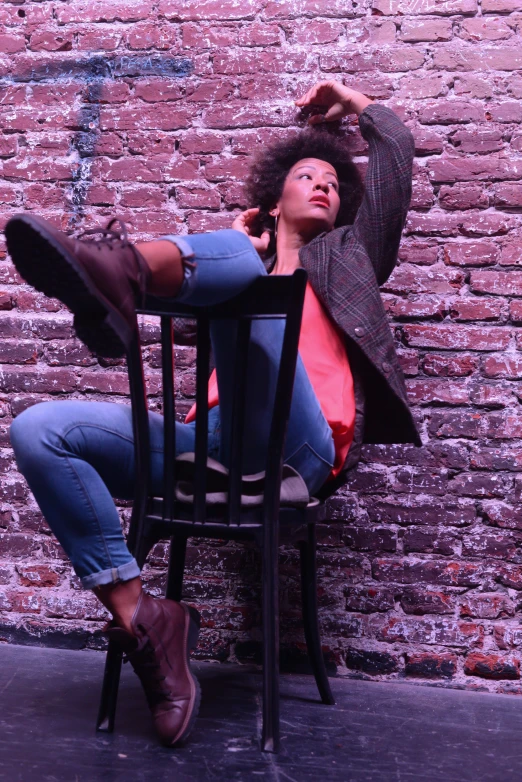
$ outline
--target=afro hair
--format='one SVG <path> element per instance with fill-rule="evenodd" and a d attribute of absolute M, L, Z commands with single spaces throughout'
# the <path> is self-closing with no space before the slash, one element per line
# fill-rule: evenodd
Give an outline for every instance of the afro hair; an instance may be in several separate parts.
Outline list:
<path fill-rule="evenodd" d="M 274 219 L 269 213 L 281 196 L 285 180 L 289 171 L 297 162 L 306 158 L 315 158 L 331 164 L 336 171 L 339 182 L 340 208 L 334 227 L 352 224 L 362 199 L 363 191 L 362 179 L 349 151 L 345 140 L 334 136 L 325 129 L 307 129 L 290 138 L 272 144 L 260 152 L 252 162 L 245 184 L 245 194 L 249 207 L 258 207 L 260 211 L 257 222 L 259 231 L 270 230 L 271 236 L 268 254 L 275 252 Z"/>

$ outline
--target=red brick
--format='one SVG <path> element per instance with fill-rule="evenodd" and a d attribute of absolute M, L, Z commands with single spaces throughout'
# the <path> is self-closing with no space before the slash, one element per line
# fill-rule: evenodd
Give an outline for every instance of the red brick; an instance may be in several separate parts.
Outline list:
<path fill-rule="evenodd" d="M 406 325 L 403 329 L 404 338 L 407 345 L 417 347 L 430 347 L 454 350 L 499 350 L 507 348 L 511 335 L 511 330 L 503 327 L 483 327 L 463 326 L 457 329 L 450 325 L 443 324 L 439 325 Z"/>
<path fill-rule="evenodd" d="M 510 301 L 510 318 L 512 322 L 518 324 L 522 322 L 522 301 Z"/>
<path fill-rule="evenodd" d="M 271 104 L 255 106 L 250 102 L 243 102 L 235 101 L 206 109 L 203 117 L 207 127 L 218 129 L 233 128 L 252 128 L 268 126 L 287 126 L 293 123 L 296 112 L 292 106 L 274 108 Z"/>
<path fill-rule="evenodd" d="M 468 655 L 465 661 L 464 668 L 465 674 L 471 676 L 479 676 L 483 678 L 496 680 L 501 679 L 511 679 L 518 680 L 520 677 L 520 661 L 514 658 L 506 657 L 497 654 L 473 652 Z"/>
<path fill-rule="evenodd" d="M 129 106 L 114 108 L 103 108 L 100 114 L 100 127 L 102 131 L 112 130 L 123 131 L 154 130 L 176 130 L 189 127 L 192 120 L 193 112 L 186 106 L 173 108 L 167 104 L 147 106 L 137 102 Z"/>
<path fill-rule="evenodd" d="M 338 17 L 342 19 L 352 16 L 355 10 L 354 3 L 350 0 L 269 0 L 263 11 L 263 17 L 267 19 L 289 19 L 305 17 Z"/>
<path fill-rule="evenodd" d="M 339 38 L 344 31 L 344 27 L 338 21 L 322 20 L 302 21 L 291 28 L 289 39 L 291 43 L 306 45 L 325 44 L 337 42 Z"/>
<path fill-rule="evenodd" d="M 492 242 L 483 241 L 485 242 L 458 242 L 446 243 L 444 247 L 444 262 L 447 264 L 461 266 L 481 266 L 492 265 L 498 262 L 499 256 L 499 249 L 498 245 Z"/>
<path fill-rule="evenodd" d="M 383 612 L 394 609 L 395 603 L 393 591 L 386 588 L 371 586 L 369 587 L 347 587 L 344 592 L 346 599 L 346 610 L 366 613 Z"/>
<path fill-rule="evenodd" d="M 437 296 L 412 296 L 407 299 L 389 297 L 383 294 L 383 298 L 386 311 L 395 318 L 417 318 L 434 317 L 440 320 L 444 317 L 446 310 L 445 300 Z"/>
<path fill-rule="evenodd" d="M 136 81 L 134 91 L 135 97 L 140 98 L 148 102 L 169 101 L 176 101 L 183 97 L 184 91 L 180 83 L 165 82 L 163 79 L 148 79 L 143 81 Z"/>
<path fill-rule="evenodd" d="M 439 195 L 439 201 L 441 208 L 453 210 L 459 209 L 486 208 L 489 206 L 489 199 L 483 188 L 478 185 L 469 185 L 458 185 L 448 186 L 444 185 L 440 188 Z"/>
<path fill-rule="evenodd" d="M 486 130 L 477 129 L 473 130 L 458 130 L 450 136 L 450 142 L 456 149 L 464 153 L 487 153 L 499 151 L 504 147 L 501 131 L 495 130 Z"/>
<path fill-rule="evenodd" d="M 163 169 L 165 161 L 154 158 L 148 161 L 135 157 L 129 157 L 115 160 L 106 158 L 100 158 L 95 161 L 92 168 L 93 175 L 100 178 L 105 181 L 157 182 L 163 182 Z"/>
<path fill-rule="evenodd" d="M 454 157 L 450 156 L 430 161 L 429 172 L 430 179 L 435 182 L 445 182 L 468 181 L 489 179 L 494 180 L 517 179 L 522 177 L 522 164 L 518 161 L 509 161 L 502 159 L 492 159 L 484 157 L 474 158 Z"/>
<path fill-rule="evenodd" d="M 470 280 L 470 287 L 473 292 L 482 293 L 490 293 L 500 295 L 509 295 L 522 296 L 522 272 L 516 271 L 511 271 L 507 272 L 501 271 L 488 271 L 472 272 Z"/>
<path fill-rule="evenodd" d="M 500 265 L 517 266 L 522 265 L 522 247 L 521 243 L 517 242 L 515 243 L 510 243 L 506 244 L 502 247 L 501 256 L 499 261 Z"/>
<path fill-rule="evenodd" d="M 221 20 L 245 20 L 252 19 L 261 9 L 262 5 L 261 0 L 246 0 L 239 6 L 232 0 L 198 0 L 187 0 L 182 6 L 174 0 L 161 0 L 158 10 L 160 15 L 174 21 Z"/>
<path fill-rule="evenodd" d="M 32 34 L 30 38 L 29 48 L 34 51 L 44 50 L 47 51 L 70 51 L 72 48 L 73 35 L 71 31 L 60 28 L 46 30 L 40 29 Z"/>
<path fill-rule="evenodd" d="M 505 21 L 499 19 L 483 18 L 464 19 L 460 26 L 460 34 L 465 40 L 474 41 L 480 41 L 487 40 L 491 41 L 502 40 L 509 38 L 513 35 L 513 31 Z"/>
<path fill-rule="evenodd" d="M 405 19 L 401 25 L 400 37 L 403 41 L 411 43 L 426 41 L 449 41 L 452 37 L 452 22 L 445 20 L 421 19 Z"/>
<path fill-rule="evenodd" d="M 480 625 L 470 622 L 459 622 L 448 620 L 443 621 L 427 619 L 398 618 L 392 617 L 380 626 L 376 633 L 377 640 L 393 643 L 401 643 L 453 646 L 459 647 L 482 646 L 484 637 L 484 628 Z"/>
<path fill-rule="evenodd" d="M 241 46 L 260 46 L 279 45 L 281 36 L 280 29 L 277 24 L 268 24 L 257 21 L 249 24 L 242 24 L 238 29 L 238 44 Z"/>
<path fill-rule="evenodd" d="M 35 564 L 26 564 L 22 565 L 17 565 L 16 569 L 19 575 L 20 581 L 23 586 L 50 587 L 56 586 L 59 582 L 60 578 L 58 573 L 51 567 L 47 565 Z"/>
<path fill-rule="evenodd" d="M 412 587 L 403 591 L 401 595 L 400 602 L 402 608 L 406 614 L 420 615 L 429 614 L 454 614 L 455 598 L 451 593 L 446 593 L 440 590 L 436 591 Z"/>
<path fill-rule="evenodd" d="M 26 46 L 25 38 L 22 36 L 18 36 L 14 34 L 8 34 L 4 33 L 0 35 L 0 51 L 5 54 L 8 55 L 14 54 L 25 50 Z"/>
<path fill-rule="evenodd" d="M 145 50 L 156 49 L 163 50 L 168 49 L 177 41 L 178 35 L 177 30 L 172 30 L 170 25 L 163 25 L 156 21 L 152 22 L 141 22 L 133 24 L 131 28 L 127 31 L 125 37 L 128 48 L 135 50 Z"/>
<path fill-rule="evenodd" d="M 454 676 L 457 670 L 457 656 L 449 653 L 435 654 L 420 652 L 406 655 L 405 676 L 413 676 L 425 678 L 450 678 Z"/>
<path fill-rule="evenodd" d="M 167 198 L 159 185 L 148 185 L 136 186 L 122 191 L 120 201 L 122 206 L 134 208 L 143 208 L 147 207 L 154 208 L 166 206 Z"/>
<path fill-rule="evenodd" d="M 494 447 L 476 445 L 470 456 L 470 465 L 471 469 L 513 471 L 517 472 L 522 469 L 522 449 L 512 446 L 498 445 Z M 505 523 L 508 519 L 513 522 L 513 508 L 503 503 L 494 501 L 482 503 L 482 508 L 488 521 L 500 526 L 511 526 Z"/>
<path fill-rule="evenodd" d="M 404 76 L 400 79 L 398 95 L 405 99 L 412 99 L 433 98 L 447 94 L 449 81 L 445 74 L 423 74 L 422 77 L 417 75 L 409 76 L 411 75 Z"/>
<path fill-rule="evenodd" d="M 209 208 L 218 209 L 221 204 L 221 199 L 219 191 L 197 184 L 190 187 L 182 186 L 175 187 L 175 196 L 177 204 L 182 208 Z"/>
<path fill-rule="evenodd" d="M 394 673 L 399 669 L 399 659 L 397 655 L 393 655 L 386 651 L 366 650 L 362 650 L 351 648 L 346 655 L 346 668 L 359 671 L 369 675 L 382 675 Z"/>
<path fill-rule="evenodd" d="M 473 299 L 468 298 L 462 299 L 457 299 L 452 302 L 450 309 L 450 314 L 453 319 L 459 321 L 492 320 L 498 320 L 502 312 L 503 302 L 497 299 L 489 299 L 482 297 L 477 297 Z"/>
<path fill-rule="evenodd" d="M 508 13 L 515 12 L 520 10 L 520 4 L 519 0 L 482 0 L 482 9 L 483 13 Z"/>
<path fill-rule="evenodd" d="M 5 392 L 54 393 L 63 393 L 70 392 L 76 389 L 77 383 L 76 376 L 71 371 L 59 369 L 57 370 L 52 369 L 42 370 L 14 370 L 10 368 L 3 368 L 0 372 L 0 389 Z"/>
<path fill-rule="evenodd" d="M 464 236 L 475 237 L 502 235 L 508 233 L 517 226 L 517 222 L 516 218 L 496 212 L 472 212 L 467 214 L 470 216 L 463 216 L 461 224 L 461 231 Z"/>
<path fill-rule="evenodd" d="M 493 205 L 497 207 L 522 207 L 522 183 L 502 183 L 495 186 L 493 194 Z"/>
<path fill-rule="evenodd" d="M 494 593 L 479 593 L 467 595 L 460 605 L 460 615 L 463 617 L 469 617 L 487 619 L 495 619 L 501 616 L 513 616 L 515 612 L 515 605 L 511 599 L 506 595 Z"/>
<path fill-rule="evenodd" d="M 492 414 L 488 416 L 484 416 L 482 422 L 482 432 L 487 437 L 492 437 L 496 439 L 514 439 L 522 437 L 522 417 L 515 412 L 509 412 L 505 412 Z"/>
<path fill-rule="evenodd" d="M 423 365 L 424 372 L 429 375 L 444 377 L 466 377 L 472 374 L 477 369 L 479 361 L 478 357 L 468 354 L 461 354 L 457 356 L 443 355 L 439 355 L 431 353 L 424 358 Z"/>
<path fill-rule="evenodd" d="M 66 5 L 61 4 L 56 7 L 56 19 L 61 25 L 73 22 L 113 22 L 117 20 L 123 22 L 135 21 L 148 18 L 150 13 L 150 3 L 145 0 L 101 0 L 73 0 Z"/>
<path fill-rule="evenodd" d="M 458 496 L 481 497 L 504 497 L 509 488 L 511 480 L 499 475 L 477 474 L 464 474 L 456 476 L 451 482 L 448 489 L 451 493 Z M 477 538 L 470 542 L 469 546 L 465 546 L 467 556 L 474 556 L 475 544 L 477 547 L 477 554 L 480 553 L 480 546 L 484 547 L 484 555 L 496 556 L 490 552 L 504 549 L 504 545 L 493 540 L 493 538 Z M 511 548 L 506 547 L 506 552 L 511 553 Z"/>
<path fill-rule="evenodd" d="M 407 264 L 401 264 L 392 274 L 390 278 L 382 288 L 393 293 L 411 293 L 415 294 L 419 293 L 445 294 L 457 292 L 464 282 L 462 272 L 455 270 L 449 270 L 441 264 L 421 268 Z"/>
<path fill-rule="evenodd" d="M 488 105 L 486 114 L 486 118 L 501 123 L 519 123 L 522 119 L 522 108 L 519 103 L 514 101 L 512 102 L 505 102 L 498 105 Z"/>
<path fill-rule="evenodd" d="M 482 99 L 492 97 L 493 93 L 493 89 L 492 82 L 486 78 L 480 78 L 473 74 L 460 73 L 456 77 L 454 83 L 454 91 L 455 95 L 466 95 L 472 98 L 477 98 Z"/>
<path fill-rule="evenodd" d="M 480 582 L 480 566 L 474 563 L 439 560 L 424 561 L 408 559 L 389 560 L 377 558 L 372 562 L 372 570 L 373 578 L 377 580 L 402 584 L 427 583 L 450 586 L 478 586 Z"/>
<path fill-rule="evenodd" d="M 373 12 L 378 12 L 384 15 L 416 15 L 425 14 L 447 16 L 451 16 L 457 14 L 476 14 L 478 9 L 477 0 L 423 0 L 423 2 L 414 4 L 409 0 L 373 0 L 372 5 Z"/>
<path fill-rule="evenodd" d="M 469 404 L 470 400 L 470 390 L 468 386 L 459 381 L 451 382 L 446 379 L 442 380 L 422 379 L 415 379 L 413 380 L 408 380 L 406 384 L 410 404 L 422 404 L 443 403 L 455 405 L 462 404 Z"/>
<path fill-rule="evenodd" d="M 30 341 L 12 341 L 4 340 L 0 345 L 0 364 L 35 364 L 37 360 L 38 354 L 37 343 Z"/>
<path fill-rule="evenodd" d="M 522 377 L 522 356 L 515 354 L 504 354 L 496 356 L 489 356 L 485 358 L 483 366 L 483 371 L 486 377 L 498 378 L 519 379 Z"/>

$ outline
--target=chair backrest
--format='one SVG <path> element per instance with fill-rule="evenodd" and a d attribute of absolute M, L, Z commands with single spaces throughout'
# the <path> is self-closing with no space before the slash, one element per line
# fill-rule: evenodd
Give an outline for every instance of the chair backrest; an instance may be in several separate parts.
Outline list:
<path fill-rule="evenodd" d="M 284 335 L 275 396 L 267 455 L 263 514 L 264 518 L 278 512 L 284 445 L 290 410 L 307 276 L 302 268 L 288 276 L 262 276 L 240 295 L 222 304 L 209 307 L 192 307 L 174 302 L 150 297 L 138 313 L 159 316 L 161 324 L 162 369 L 164 432 L 163 519 L 168 520 L 175 518 L 178 503 L 175 496 L 176 471 L 173 318 L 188 318 L 197 320 L 196 397 L 196 414 L 193 523 L 204 524 L 207 517 L 206 497 L 208 418 L 208 387 L 210 348 L 210 321 L 214 319 L 236 320 L 238 335 L 234 360 L 234 387 L 227 512 L 222 515 L 228 525 L 239 525 L 241 514 L 242 451 L 244 430 L 247 356 L 252 318 L 279 318 L 285 321 Z M 137 487 L 134 514 L 143 516 L 150 492 L 148 412 L 140 344 L 137 338 L 128 355 L 128 363 L 136 449 Z M 138 534 L 138 530 L 131 530 L 131 535 Z"/>

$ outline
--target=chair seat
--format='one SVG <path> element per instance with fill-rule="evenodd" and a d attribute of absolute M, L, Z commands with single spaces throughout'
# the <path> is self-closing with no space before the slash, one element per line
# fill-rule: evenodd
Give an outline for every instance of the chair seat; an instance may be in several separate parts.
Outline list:
<path fill-rule="evenodd" d="M 207 457 L 205 474 L 206 502 L 207 506 L 226 506 L 229 499 L 229 486 L 230 472 L 228 468 L 213 458 Z M 174 495 L 179 502 L 193 505 L 196 489 L 196 456 L 194 452 L 186 452 L 177 456 L 175 460 L 175 482 Z M 306 508 L 310 502 L 310 496 L 305 482 L 298 472 L 288 464 L 283 464 L 280 497 L 281 505 L 297 508 Z M 263 505 L 266 480 L 265 470 L 257 473 L 242 475 L 240 489 L 240 506 L 241 512 L 248 508 L 260 507 Z"/>
<path fill-rule="evenodd" d="M 242 509 L 240 523 L 230 525 L 226 505 L 219 506 L 213 505 L 207 506 L 207 514 L 203 523 L 195 524 L 193 520 L 193 506 L 189 503 L 175 502 L 171 518 L 167 520 L 163 518 L 164 504 L 162 498 L 154 497 L 149 500 L 146 518 L 151 536 L 160 539 L 185 532 L 190 536 L 204 536 L 221 538 L 225 536 L 235 539 L 244 539 L 255 538 L 263 528 L 263 507 L 258 507 Z M 280 507 L 279 520 L 282 527 L 295 527 L 314 524 L 323 520 L 325 516 L 325 504 L 316 498 L 312 498 L 305 508 Z"/>

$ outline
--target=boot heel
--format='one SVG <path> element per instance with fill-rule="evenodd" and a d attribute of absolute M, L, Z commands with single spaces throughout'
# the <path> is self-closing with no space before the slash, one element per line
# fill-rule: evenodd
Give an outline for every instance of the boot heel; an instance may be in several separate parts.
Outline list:
<path fill-rule="evenodd" d="M 197 645 L 200 629 L 201 620 L 199 612 L 193 607 L 187 607 L 190 615 L 190 622 L 188 636 L 188 649 L 193 650 Z"/>

